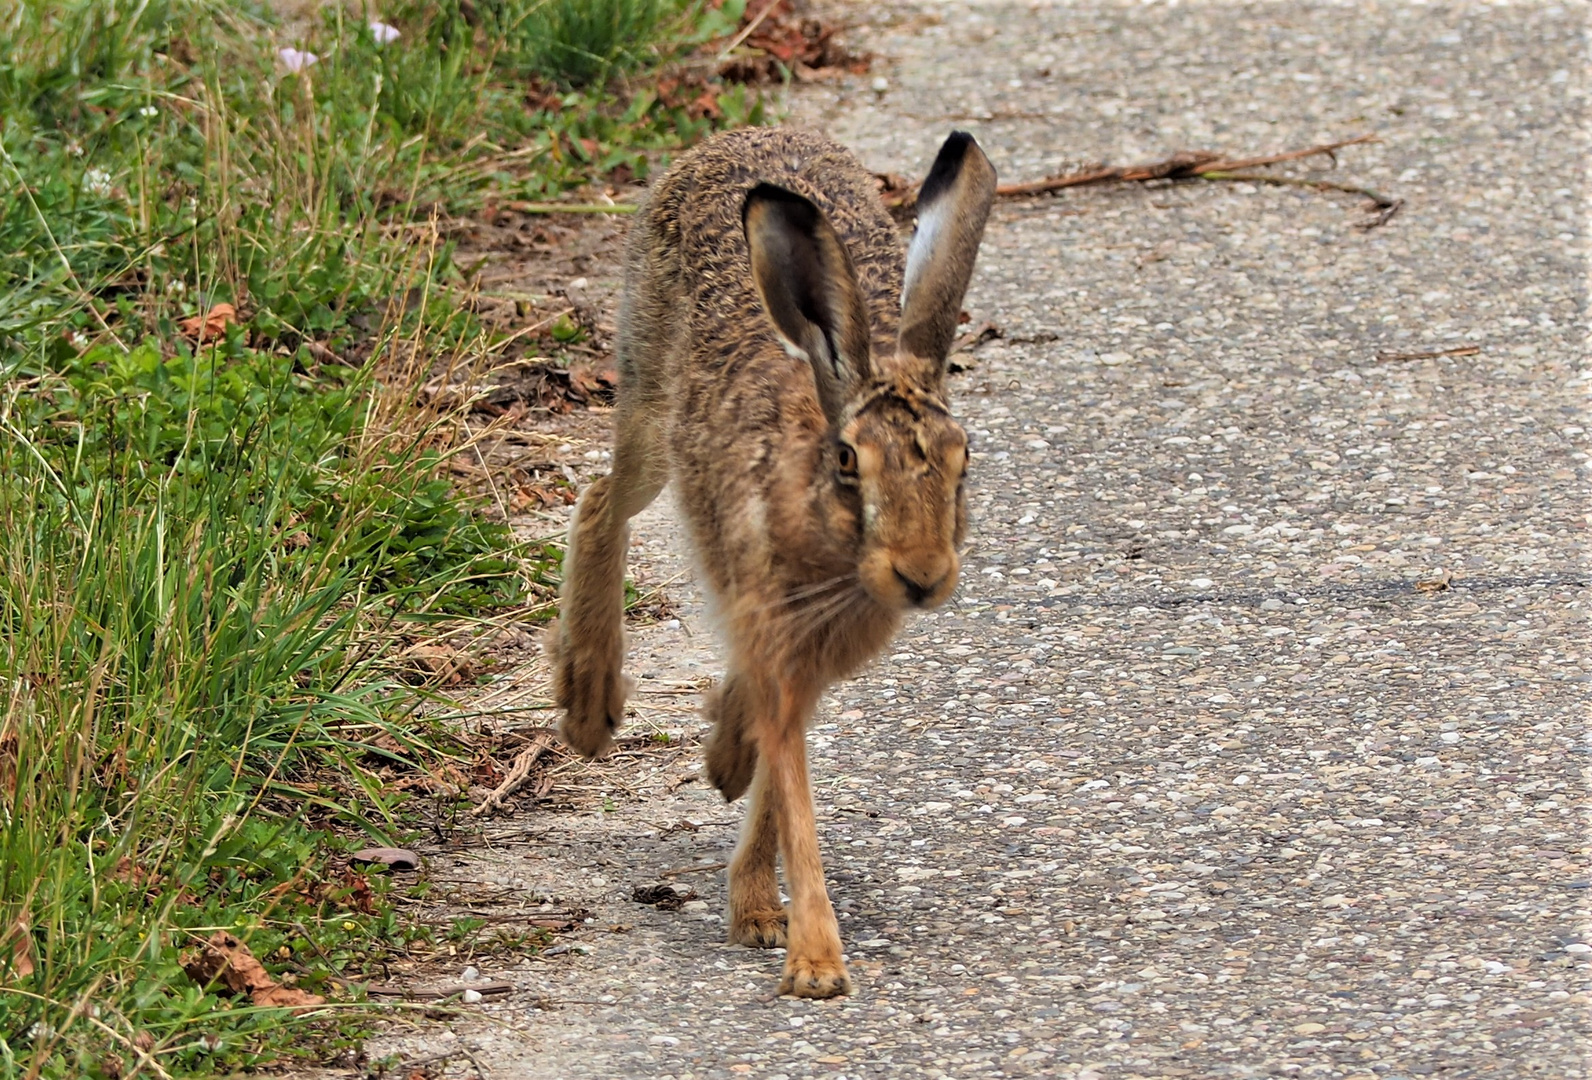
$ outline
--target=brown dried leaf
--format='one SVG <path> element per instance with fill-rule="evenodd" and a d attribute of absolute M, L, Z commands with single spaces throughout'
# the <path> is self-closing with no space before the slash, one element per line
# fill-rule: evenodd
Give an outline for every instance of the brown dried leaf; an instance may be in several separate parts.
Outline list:
<path fill-rule="evenodd" d="M 413 682 L 433 682 L 445 686 L 457 686 L 472 678 L 475 672 L 471 657 L 445 645 L 420 644 L 410 647 L 401 654 Z"/>
<path fill-rule="evenodd" d="M 283 986 L 270 976 L 244 943 L 225 931 L 216 931 L 202 947 L 181 957 L 181 963 L 186 973 L 199 985 L 209 988 L 212 984 L 237 996 L 246 996 L 258 1006 L 291 1008 L 297 1013 L 325 1003 L 324 997 Z"/>
<path fill-rule="evenodd" d="M 1446 591 L 1450 586 L 1452 575 L 1448 570 L 1440 570 L 1436 576 L 1415 583 L 1415 588 L 1419 591 L 1431 593 Z"/>
<path fill-rule="evenodd" d="M 19 916 L 8 931 L 0 939 L 0 973 L 11 979 L 22 979 L 31 976 L 35 970 L 32 945 L 31 930 L 25 918 Z"/>
<path fill-rule="evenodd" d="M 11 719 L 8 715 L 4 727 L 0 727 L 0 795 L 4 795 L 7 805 L 14 806 L 17 787 L 18 763 L 20 742 L 18 732 L 11 727 Z"/>
<path fill-rule="evenodd" d="M 178 324 L 181 332 L 201 345 L 206 341 L 213 341 L 224 336 L 226 327 L 239 321 L 234 306 L 227 303 L 215 304 L 204 316 L 195 316 L 183 320 Z"/>
<path fill-rule="evenodd" d="M 397 848 L 380 847 L 363 849 L 350 855 L 350 861 L 354 863 L 375 864 L 389 867 L 396 870 L 413 870 L 419 867 L 419 856 L 411 850 Z"/>

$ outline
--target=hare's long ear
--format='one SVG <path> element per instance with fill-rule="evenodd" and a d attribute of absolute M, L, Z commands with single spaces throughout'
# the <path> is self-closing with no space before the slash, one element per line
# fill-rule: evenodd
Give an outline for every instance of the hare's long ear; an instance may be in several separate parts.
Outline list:
<path fill-rule="evenodd" d="M 869 321 L 851 261 L 842 240 L 817 206 L 796 193 L 764 182 L 750 191 L 743 206 L 743 224 L 748 242 L 754 282 L 765 309 L 787 351 L 812 365 L 821 406 L 831 423 L 837 422 L 852 391 L 871 375 Z"/>
<path fill-rule="evenodd" d="M 933 385 L 943 378 L 945 366 L 996 188 L 995 170 L 970 134 L 954 131 L 942 146 L 919 194 L 917 228 L 908 251 L 902 297 L 902 318 L 898 349 L 904 362 L 909 356 L 931 366 L 924 374 Z"/>

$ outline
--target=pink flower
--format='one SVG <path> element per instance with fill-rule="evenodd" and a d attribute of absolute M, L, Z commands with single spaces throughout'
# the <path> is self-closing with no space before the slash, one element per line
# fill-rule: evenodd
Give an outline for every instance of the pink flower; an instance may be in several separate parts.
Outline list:
<path fill-rule="evenodd" d="M 317 62 L 319 58 L 316 54 L 289 47 L 285 47 L 278 50 L 278 56 L 284 66 L 289 72 L 298 73 L 303 71 Z"/>

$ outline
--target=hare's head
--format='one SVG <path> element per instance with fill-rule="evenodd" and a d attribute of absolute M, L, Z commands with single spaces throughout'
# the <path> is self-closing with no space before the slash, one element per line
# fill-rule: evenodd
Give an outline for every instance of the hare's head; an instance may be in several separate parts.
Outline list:
<path fill-rule="evenodd" d="M 932 608 L 943 602 L 955 587 L 966 524 L 964 484 L 968 461 L 966 435 L 948 411 L 944 385 L 948 354 L 996 186 L 994 170 L 970 135 L 955 133 L 945 142 L 920 192 L 918 227 L 908 253 L 901 302 L 900 330 L 894 354 L 873 356 L 867 309 L 846 247 L 832 225 L 811 201 L 785 189 L 762 183 L 749 193 L 742 211 L 755 283 L 765 309 L 786 351 L 812 365 L 818 398 L 831 430 L 819 482 L 833 485 L 835 498 L 853 511 L 841 517 L 857 522 L 857 564 L 860 583 L 877 601 L 892 607 Z"/>

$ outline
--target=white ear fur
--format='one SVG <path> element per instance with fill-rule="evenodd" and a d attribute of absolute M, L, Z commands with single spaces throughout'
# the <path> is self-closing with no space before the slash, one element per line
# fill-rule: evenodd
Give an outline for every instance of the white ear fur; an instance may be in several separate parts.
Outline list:
<path fill-rule="evenodd" d="M 945 200 L 939 200 L 924 209 L 918 218 L 907 256 L 901 302 L 901 307 L 905 309 L 927 266 L 932 262 L 934 253 L 950 210 Z"/>

